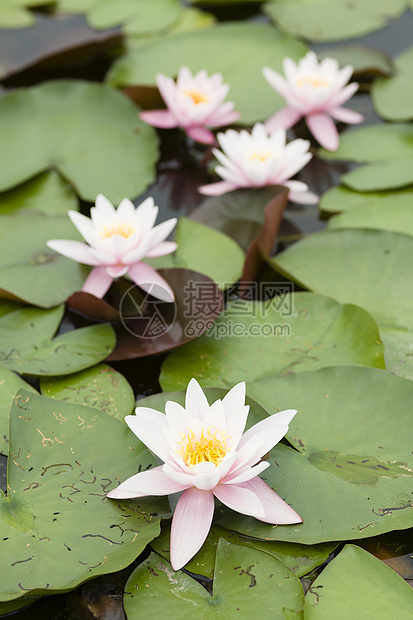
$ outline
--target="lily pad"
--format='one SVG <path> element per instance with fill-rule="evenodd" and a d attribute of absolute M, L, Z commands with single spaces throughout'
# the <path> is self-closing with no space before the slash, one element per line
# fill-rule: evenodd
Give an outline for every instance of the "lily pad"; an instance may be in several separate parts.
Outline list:
<path fill-rule="evenodd" d="M 408 192 L 392 194 L 376 199 L 371 199 L 357 208 L 348 211 L 331 219 L 328 224 L 328 230 L 334 230 L 348 228 L 359 228 L 385 230 L 409 235 L 413 235 L 413 192 Z"/>
<path fill-rule="evenodd" d="M 16 374 L 4 366 L 0 365 L 0 453 L 6 456 L 8 455 L 9 445 L 9 420 L 10 410 L 16 393 L 22 388 L 34 393 L 38 392 Z"/>
<path fill-rule="evenodd" d="M 410 413 L 413 394 L 413 382 L 374 368 L 342 366 L 260 380 L 247 387 L 247 393 L 271 413 L 293 407 L 299 411 L 290 424 L 287 438 L 295 449 L 279 444 L 271 451 L 270 466 L 261 477 L 299 513 L 303 520 L 301 525 L 273 526 L 233 512 L 223 507 L 216 511 L 216 519 L 219 524 L 248 536 L 310 544 L 328 541 L 359 539 L 413 526 L 412 496 L 413 462 L 410 438 L 413 431 L 413 419 Z"/>
<path fill-rule="evenodd" d="M 406 284 L 410 279 L 410 266 L 413 260 L 413 240 L 410 236 L 381 230 L 346 230 L 326 231 L 309 236 L 270 261 L 275 269 L 312 291 L 333 297 L 342 303 L 353 303 L 366 309 L 376 320 L 385 341 L 385 356 L 387 368 L 413 379 L 412 346 L 413 324 L 413 293 Z"/>
<path fill-rule="evenodd" d="M 70 80 L 50 81 L 28 89 L 16 90 L 0 98 L 0 140 L 9 146 L 0 153 L 1 178 L 0 191 L 7 190 L 50 168 L 54 168 L 71 183 L 78 194 L 85 200 L 94 201 L 98 194 L 102 193 L 117 204 L 124 197 L 134 198 L 147 188 L 154 178 L 157 155 L 157 138 L 154 130 L 138 118 L 138 110 L 132 102 L 120 93 L 106 86 L 95 83 Z"/>
<path fill-rule="evenodd" d="M 63 317 L 64 306 L 48 310 L 42 310 L 35 308 L 25 308 L 8 314 L 0 318 L 0 340 L 1 344 L 0 363 L 10 369 L 23 374 L 38 376 L 57 376 L 76 372 L 94 365 L 109 355 L 115 344 L 115 335 L 111 326 L 107 324 L 95 325 L 77 329 L 53 338 Z"/>
<path fill-rule="evenodd" d="M 304 545 L 275 541 L 265 541 L 242 536 L 213 524 L 208 536 L 199 552 L 185 565 L 185 569 L 195 574 L 199 574 L 209 578 L 214 577 L 215 559 L 219 540 L 223 539 L 229 543 L 248 547 L 265 552 L 280 560 L 286 565 L 299 577 L 303 576 L 324 562 L 332 551 L 336 548 L 337 543 L 326 543 L 319 545 Z M 161 535 L 151 542 L 152 549 L 160 555 L 169 561 L 170 537 L 170 526 L 166 525 L 162 527 Z"/>
<path fill-rule="evenodd" d="M 23 301 L 45 308 L 49 308 L 62 303 L 75 291 L 80 290 L 87 276 L 88 268 L 58 254 L 46 246 L 47 240 L 57 238 L 81 240 L 80 235 L 67 216 L 48 217 L 41 213 L 23 211 L 14 215 L 0 215 L 0 222 L 3 238 L 0 247 L 0 289 Z"/>
<path fill-rule="evenodd" d="M 11 214 L 21 211 L 34 211 L 41 212 L 47 215 L 67 215 L 68 210 L 78 210 L 78 201 L 75 193 L 69 183 L 55 172 L 50 171 L 32 179 L 13 189 L 0 194 L 0 214 Z"/>
<path fill-rule="evenodd" d="M 2 0 L 0 8 L 0 28 L 23 28 L 31 26 L 35 23 L 35 16 L 28 9 L 31 7 L 38 7 L 44 5 L 49 5 L 53 3 L 53 0 Z"/>
<path fill-rule="evenodd" d="M 2 552 L 0 562 L 2 575 L 0 597 L 1 601 L 13 600 L 29 593 L 37 594 L 69 589 L 97 575 L 117 571 L 129 565 L 159 532 L 159 519 L 168 515 L 164 501 L 158 498 L 118 503 L 107 499 L 105 495 L 118 477 L 124 478 L 152 464 L 153 459 L 145 448 L 123 424 L 104 413 L 78 405 L 63 403 L 22 391 L 16 397 L 11 414 L 10 457 L 8 461 L 8 497 L 0 496 Z"/>
<path fill-rule="evenodd" d="M 392 58 L 381 50 L 361 45 L 349 45 L 324 47 L 316 52 L 319 59 L 330 57 L 334 58 L 339 62 L 340 68 L 350 64 L 354 69 L 354 76 L 357 77 L 375 76 L 380 75 L 388 76 L 392 74 L 394 70 Z"/>
<path fill-rule="evenodd" d="M 220 616 L 226 618 L 235 617 L 247 620 L 254 614 L 264 617 L 283 618 L 283 608 L 302 610 L 304 596 L 300 581 L 282 562 L 262 552 L 231 544 L 221 539 L 218 544 L 212 597 L 204 587 L 183 572 L 174 572 L 169 562 L 152 553 L 149 558 L 135 569 L 125 586 L 124 606 L 128 620 L 136 620 L 143 617 L 161 617 L 168 609 L 168 616 L 173 619 L 189 618 L 188 605 L 190 605 L 190 615 L 198 614 L 203 620 L 215 619 Z"/>
<path fill-rule="evenodd" d="M 179 267 L 193 270 L 207 276 L 217 283 L 220 289 L 225 289 L 238 280 L 242 273 L 245 255 L 241 247 L 227 235 L 185 217 L 180 217 L 176 230 L 175 239 L 178 245 L 177 250 L 172 254 L 155 259 L 150 259 L 146 261 L 156 268 Z"/>
<path fill-rule="evenodd" d="M 122 25 L 125 33 L 129 35 L 139 35 L 164 30 L 173 24 L 179 17 L 183 10 L 180 0 L 158 0 L 154 3 L 153 0 L 99 0 L 93 4 L 87 15 L 88 21 L 93 28 L 99 29 L 103 29 L 115 26 Z"/>
<path fill-rule="evenodd" d="M 413 590 L 404 580 L 382 562 L 369 553 L 358 547 L 348 544 L 314 582 L 307 593 L 304 610 L 306 620 L 344 620 L 359 618 L 366 620 L 404 620 L 411 616 L 413 605 Z"/>
<path fill-rule="evenodd" d="M 181 66 L 187 65 L 193 73 L 205 68 L 209 74 L 217 72 L 223 73 L 224 81 L 230 85 L 228 100 L 236 102 L 236 108 L 242 112 L 241 123 L 246 124 L 265 119 L 285 103 L 266 82 L 262 76 L 262 67 L 267 65 L 277 70 L 282 71 L 282 60 L 286 55 L 298 61 L 308 50 L 303 44 L 265 24 L 226 23 L 218 25 L 214 28 L 167 36 L 139 45 L 137 49 L 132 49 L 114 63 L 108 75 L 109 83 L 118 87 L 142 86 L 155 87 L 155 74 L 161 73 L 175 78 Z"/>
<path fill-rule="evenodd" d="M 355 190 L 362 192 L 378 190 L 385 190 L 407 186 L 413 184 L 413 149 L 411 155 L 408 157 L 365 165 L 342 175 L 340 179 L 342 183 Z"/>
<path fill-rule="evenodd" d="M 371 94 L 374 107 L 377 113 L 386 120 L 398 121 L 413 120 L 413 46 L 394 59 L 395 69 L 395 75 L 392 77 L 384 77 L 376 79 L 373 85 Z"/>
<path fill-rule="evenodd" d="M 160 379 L 163 390 L 183 389 L 193 376 L 204 386 L 226 386 L 243 380 L 252 381 L 268 376 L 283 375 L 317 369 L 325 366 L 341 364 L 353 364 L 368 365 L 383 368 L 384 363 L 381 345 L 376 324 L 366 312 L 352 305 L 343 306 L 329 298 L 305 293 L 292 294 L 282 290 L 282 283 L 275 283 L 273 291 L 281 294 L 265 302 L 251 302 L 236 300 L 231 303 L 206 334 L 171 354 L 163 364 Z"/>
<path fill-rule="evenodd" d="M 406 7 L 405 0 L 364 0 L 360 2 L 352 2 L 344 3 L 340 0 L 273 0 L 266 3 L 265 12 L 283 29 L 296 36 L 312 41 L 322 42 L 327 41 L 337 41 L 361 36 L 385 27 L 391 19 L 399 17 L 404 11 Z"/>
<path fill-rule="evenodd" d="M 406 204 L 405 201 L 413 200 L 413 187 L 391 191 L 371 192 L 366 192 L 360 193 L 343 186 L 337 186 L 328 190 L 322 195 L 319 207 L 322 214 L 330 214 L 345 213 L 353 209 L 357 209 L 368 205 L 380 207 L 381 204 L 392 205 Z"/>
<path fill-rule="evenodd" d="M 62 378 L 45 380 L 40 381 L 41 392 L 46 396 L 61 401 L 94 408 L 123 421 L 124 417 L 133 411 L 135 404 L 133 390 L 124 376 L 105 364 L 100 364 L 94 367 Z"/>

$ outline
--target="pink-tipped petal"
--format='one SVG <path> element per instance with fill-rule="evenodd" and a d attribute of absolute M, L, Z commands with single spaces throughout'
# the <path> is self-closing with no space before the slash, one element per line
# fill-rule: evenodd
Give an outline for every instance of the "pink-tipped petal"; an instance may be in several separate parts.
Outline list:
<path fill-rule="evenodd" d="M 215 144 L 215 136 L 211 131 L 203 127 L 195 126 L 191 127 L 185 128 L 187 135 L 195 141 L 200 143 L 207 144 Z"/>
<path fill-rule="evenodd" d="M 251 480 L 240 484 L 243 488 L 252 492 L 259 500 L 265 511 L 265 517 L 256 517 L 265 522 L 275 524 L 293 524 L 302 522 L 302 518 L 283 500 L 258 476 Z"/>
<path fill-rule="evenodd" d="M 218 182 L 207 185 L 202 186 L 198 188 L 198 192 L 204 195 L 211 196 L 218 196 L 226 193 L 232 191 L 238 187 L 235 184 L 227 181 L 221 181 L 223 182 Z"/>
<path fill-rule="evenodd" d="M 262 519 L 266 516 L 265 511 L 260 500 L 258 498 L 256 494 L 249 489 L 242 486 L 218 484 L 213 491 L 213 492 L 217 499 L 233 510 L 240 513 Z"/>
<path fill-rule="evenodd" d="M 113 278 L 118 278 L 126 274 L 129 268 L 129 266 L 119 265 L 116 265 L 112 266 L 108 266 L 107 268 L 107 274 Z"/>
<path fill-rule="evenodd" d="M 139 114 L 140 118 L 146 123 L 159 128 L 174 128 L 178 126 L 178 124 L 175 118 L 169 110 L 150 110 L 144 111 Z"/>
<path fill-rule="evenodd" d="M 360 123 L 364 120 L 364 116 L 358 112 L 345 108 L 339 107 L 334 109 L 329 110 L 329 114 L 334 118 L 339 121 L 350 124 Z"/>
<path fill-rule="evenodd" d="M 47 246 L 62 255 L 70 259 L 80 263 L 95 266 L 101 264 L 99 260 L 91 253 L 90 247 L 80 241 L 64 240 L 51 240 L 46 242 Z"/>
<path fill-rule="evenodd" d="M 265 121 L 264 125 L 268 132 L 271 133 L 280 128 L 287 129 L 291 127 L 302 117 L 302 113 L 294 108 L 286 106 L 274 114 L 268 119 Z"/>
<path fill-rule="evenodd" d="M 173 252 L 177 249 L 178 245 L 176 242 L 165 241 L 160 243 L 155 247 L 151 249 L 146 252 L 146 257 L 150 258 L 153 257 L 157 257 L 167 255 Z"/>
<path fill-rule="evenodd" d="M 171 563 L 174 570 L 178 570 L 184 566 L 197 552 L 203 544 L 208 534 L 212 521 L 214 509 L 214 496 L 212 492 L 191 488 L 183 492 L 176 506 L 172 522 L 171 533 L 171 546 L 170 551 Z"/>
<path fill-rule="evenodd" d="M 306 122 L 310 131 L 319 143 L 322 146 L 328 150 L 333 151 L 337 150 L 339 145 L 339 135 L 334 122 L 327 114 L 319 113 L 317 114 L 313 114 L 306 117 Z"/>
<path fill-rule="evenodd" d="M 163 471 L 161 466 L 149 470 L 138 473 L 129 478 L 106 496 L 113 499 L 126 499 L 150 495 L 157 496 L 167 495 L 185 490 L 190 485 L 182 485 L 177 483 L 166 475 Z"/>
<path fill-rule="evenodd" d="M 106 293 L 110 287 L 113 279 L 107 272 L 106 267 L 95 267 L 90 273 L 85 282 L 81 291 L 89 293 L 99 298 L 103 298 Z"/>
<path fill-rule="evenodd" d="M 143 262 L 139 262 L 129 267 L 129 275 L 136 284 L 144 290 L 156 298 L 169 303 L 173 302 L 175 298 L 173 291 L 169 285 L 158 273 L 153 267 Z"/>
<path fill-rule="evenodd" d="M 170 455 L 171 448 L 162 430 L 164 424 L 166 427 L 166 416 L 160 414 L 152 418 L 144 413 L 140 413 L 138 407 L 136 415 L 130 415 L 125 417 L 125 421 L 132 431 L 151 451 L 163 461 L 167 461 Z"/>

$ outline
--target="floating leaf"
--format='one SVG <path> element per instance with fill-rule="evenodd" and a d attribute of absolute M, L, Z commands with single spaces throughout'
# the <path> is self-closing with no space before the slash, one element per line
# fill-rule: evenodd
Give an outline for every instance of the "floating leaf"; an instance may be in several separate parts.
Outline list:
<path fill-rule="evenodd" d="M 404 580 L 372 555 L 357 546 L 348 544 L 313 583 L 306 596 L 304 611 L 306 620 L 347 620 L 351 618 L 363 618 L 363 620 L 385 620 L 392 618 L 399 620 L 407 619 L 411 614 L 413 606 L 413 590 Z"/>
<path fill-rule="evenodd" d="M 125 416 L 132 413 L 135 405 L 133 390 L 124 376 L 104 363 L 99 365 L 68 376 L 56 379 L 42 380 L 40 384 L 42 394 L 60 401 L 91 407 L 108 414 L 122 421 Z"/>
<path fill-rule="evenodd" d="M 342 175 L 340 179 L 342 183 L 353 189 L 361 192 L 379 190 L 385 190 L 407 186 L 413 183 L 413 148 L 410 157 L 400 158 L 389 161 L 375 163 L 358 168 Z"/>
<path fill-rule="evenodd" d="M 78 405 L 64 403 L 23 392 L 17 395 L 11 414 L 10 457 L 8 463 L 8 497 L 0 496 L 2 552 L 0 560 L 2 578 L 0 596 L 1 601 L 11 600 L 32 592 L 37 594 L 72 588 L 94 576 L 120 570 L 132 562 L 159 532 L 159 519 L 167 515 L 164 501 L 157 498 L 118 503 L 107 499 L 105 495 L 119 477 L 123 479 L 153 464 L 153 459 L 145 448 L 123 424 L 104 413 Z"/>
<path fill-rule="evenodd" d="M 8 314 L 0 318 L 0 340 L 1 344 L 0 363 L 22 374 L 42 376 L 57 376 L 76 372 L 94 365 L 106 357 L 111 351 L 115 344 L 115 337 L 113 329 L 107 324 L 89 326 L 60 335 L 53 339 L 63 316 L 64 306 L 48 310 L 42 310 L 35 308 L 25 308 Z"/>
<path fill-rule="evenodd" d="M 42 174 L 35 178 L 13 189 L 0 194 L 0 214 L 14 213 L 20 211 L 36 211 L 41 212 L 47 215 L 67 215 L 68 210 L 78 210 L 78 201 L 75 193 L 69 184 L 53 170 Z"/>
<path fill-rule="evenodd" d="M 288 284 L 274 283 L 272 293 L 279 292 L 278 296 L 265 302 L 249 302 L 235 299 L 220 316 L 209 331 L 201 337 L 170 355 L 163 364 L 160 379 L 163 390 L 183 389 L 193 376 L 204 386 L 233 384 L 241 381 L 253 381 L 263 377 L 306 371 L 337 364 L 358 364 L 384 367 L 382 348 L 375 323 L 366 312 L 352 305 L 343 306 L 326 297 L 304 293 L 289 294 Z"/>
<path fill-rule="evenodd" d="M 22 388 L 37 393 L 34 389 L 16 374 L 4 366 L 0 365 L 0 453 L 7 456 L 9 448 L 9 420 L 10 410 L 16 393 Z"/>
<path fill-rule="evenodd" d="M 198 614 L 204 620 L 211 620 L 220 616 L 228 618 L 233 617 L 247 620 L 254 614 L 264 617 L 283 618 L 283 607 L 301 610 L 304 597 L 300 581 L 282 562 L 262 552 L 231 544 L 221 539 L 218 544 L 216 559 L 213 595 L 209 594 L 203 586 L 181 571 L 175 573 L 170 564 L 154 553 L 134 570 L 125 587 L 124 605 L 128 620 L 136 620 L 143 617 L 161 617 L 167 608 L 170 619 L 181 619 L 188 616 L 188 604 L 191 615 Z"/>
<path fill-rule="evenodd" d="M 182 216 L 176 229 L 175 239 L 178 245 L 176 252 L 160 258 L 147 260 L 154 268 L 177 267 L 192 269 L 207 276 L 218 284 L 223 290 L 238 280 L 241 275 L 245 257 L 242 248 L 228 236 L 209 227 Z"/>
<path fill-rule="evenodd" d="M 223 526 L 249 536 L 308 544 L 337 540 L 359 539 L 413 526 L 412 496 L 413 462 L 410 439 L 413 431 L 413 419 L 410 412 L 413 395 L 413 382 L 374 368 L 344 366 L 325 368 L 317 371 L 261 380 L 247 387 L 247 393 L 271 413 L 293 407 L 299 411 L 290 424 L 287 438 L 295 449 L 278 444 L 271 453 L 270 466 L 262 475 L 263 479 L 303 517 L 303 524 L 287 526 L 273 526 L 236 513 L 222 506 L 216 512 L 216 521 Z"/>
<path fill-rule="evenodd" d="M 390 204 L 394 205 L 405 204 L 405 201 L 413 200 L 413 187 L 391 191 L 373 192 L 366 192 L 360 193 L 343 186 L 337 186 L 328 190 L 322 195 L 319 207 L 322 213 L 331 214 L 341 213 L 369 205 L 379 207 L 383 204 L 390 206 Z"/>
<path fill-rule="evenodd" d="M 283 29 L 296 36 L 302 37 L 311 41 L 335 41 L 362 36 L 385 27 L 390 19 L 399 17 L 405 10 L 405 0 L 364 0 L 360 2 L 343 3 L 339 0 L 274 0 L 267 2 L 264 11 Z"/>
<path fill-rule="evenodd" d="M 0 8 L 0 28 L 23 28 L 31 26 L 35 23 L 35 17 L 31 12 L 25 9 L 32 7 L 39 7 L 39 6 L 52 4 L 54 0 L 2 0 Z"/>
<path fill-rule="evenodd" d="M 184 567 L 190 572 L 212 578 L 214 574 L 215 561 L 218 542 L 220 538 L 232 544 L 240 545 L 265 552 L 280 560 L 286 565 L 299 577 L 303 576 L 324 562 L 337 545 L 337 543 L 327 543 L 320 545 L 304 545 L 275 541 L 265 541 L 242 536 L 216 525 L 212 525 L 210 532 L 199 552 Z M 160 536 L 151 542 L 151 548 L 169 561 L 170 539 L 170 525 L 165 525 L 162 529 Z"/>
<path fill-rule="evenodd" d="M 183 10 L 180 0 L 158 0 L 154 2 L 150 0 L 99 0 L 93 3 L 87 15 L 88 21 L 93 28 L 100 29 L 108 28 L 114 26 L 122 25 L 125 33 L 131 35 L 141 35 L 155 31 L 160 31 L 165 29 L 172 25 L 179 17 Z"/>
<path fill-rule="evenodd" d="M 392 77 L 380 78 L 376 79 L 373 85 L 371 94 L 374 107 L 378 114 L 385 119 L 395 121 L 413 120 L 413 46 L 394 59 L 395 69 L 395 75 Z"/>
<path fill-rule="evenodd" d="M 378 49 L 373 48 L 360 45 L 349 45 L 337 46 L 330 47 L 324 47 L 316 52 L 319 59 L 331 57 L 335 58 L 339 62 L 340 68 L 350 64 L 354 69 L 354 74 L 356 77 L 360 76 L 383 75 L 387 76 L 393 74 L 393 63 L 390 56 Z"/>
<path fill-rule="evenodd" d="M 390 232 L 362 230 L 348 230 L 326 231 L 309 236 L 293 246 L 272 260 L 273 267 L 310 290 L 333 297 L 342 303 L 353 303 L 366 309 L 377 321 L 385 346 L 385 356 L 387 368 L 409 378 L 413 378 L 413 364 L 411 352 L 413 337 L 413 292 L 405 285 L 410 279 L 410 266 L 413 260 L 413 240 L 410 236 Z"/>
<path fill-rule="evenodd" d="M 140 194 L 153 181 L 157 156 L 157 139 L 154 130 L 138 119 L 138 111 L 132 102 L 120 93 L 106 86 L 89 82 L 64 80 L 48 82 L 28 89 L 19 89 L 0 98 L 0 140 L 9 146 L 0 153 L 0 165 L 1 171 L 0 190 L 7 190 L 43 171 L 54 168 L 73 185 L 78 194 L 85 200 L 94 201 L 100 192 L 116 203 L 125 197 L 133 198 Z"/>
<path fill-rule="evenodd" d="M 155 74 L 160 73 L 176 77 L 181 66 L 186 64 L 193 73 L 205 68 L 208 73 L 220 72 L 230 87 L 228 100 L 236 102 L 236 108 L 242 112 L 241 123 L 247 124 L 264 119 L 283 106 L 283 101 L 266 82 L 262 75 L 262 67 L 266 65 L 281 71 L 283 57 L 288 56 L 296 60 L 305 55 L 307 48 L 301 43 L 265 24 L 234 24 L 219 24 L 214 28 L 162 37 L 139 45 L 136 49 L 132 49 L 114 63 L 108 75 L 108 81 L 117 87 L 136 86 L 155 86 Z"/>

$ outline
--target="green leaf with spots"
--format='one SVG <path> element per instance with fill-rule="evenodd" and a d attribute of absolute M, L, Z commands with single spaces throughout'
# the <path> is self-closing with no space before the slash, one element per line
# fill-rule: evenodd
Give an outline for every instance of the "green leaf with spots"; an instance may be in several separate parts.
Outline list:
<path fill-rule="evenodd" d="M 214 574 L 215 562 L 218 542 L 221 538 L 230 543 L 248 547 L 267 553 L 281 561 L 287 566 L 299 577 L 303 576 L 324 562 L 332 551 L 336 548 L 337 543 L 326 543 L 319 545 L 301 545 L 293 543 L 274 541 L 265 541 L 240 535 L 213 524 L 208 536 L 199 552 L 184 566 L 190 572 L 212 578 Z M 169 561 L 170 539 L 170 524 L 163 526 L 160 536 L 151 542 L 152 549 Z"/>
<path fill-rule="evenodd" d="M 193 376 L 204 386 L 220 385 L 225 386 L 245 380 L 252 381 L 268 376 L 281 375 L 311 370 L 325 366 L 341 364 L 357 364 L 384 367 L 382 349 L 376 324 L 366 312 L 352 305 L 343 306 L 326 297 L 305 293 L 285 294 L 285 286 L 283 294 L 266 302 L 233 301 L 221 315 L 207 333 L 170 354 L 162 366 L 160 382 L 164 390 L 183 389 Z M 278 292 L 282 285 L 278 282 Z"/>
<path fill-rule="evenodd" d="M 0 167 L 2 171 L 0 182 L 0 191 L 8 190 L 42 172 L 52 168 L 69 181 L 79 195 L 85 200 L 94 202 L 98 194 L 102 193 L 113 202 L 118 203 L 125 197 L 134 198 L 144 191 L 154 178 L 157 155 L 157 138 L 154 130 L 138 118 L 138 109 L 127 97 L 107 86 L 96 83 L 68 80 L 46 82 L 32 88 L 18 89 L 0 98 L 0 140 L 9 146 L 0 152 Z"/>
<path fill-rule="evenodd" d="M 223 74 L 224 82 L 230 85 L 228 100 L 236 102 L 236 108 L 242 112 L 241 123 L 246 124 L 265 119 L 284 105 L 283 99 L 268 85 L 262 75 L 262 68 L 267 65 L 278 71 L 282 71 L 282 60 L 286 55 L 297 61 L 307 52 L 306 46 L 288 35 L 280 33 L 267 24 L 226 23 L 208 29 L 164 36 L 133 47 L 114 63 L 108 75 L 108 82 L 118 87 L 138 86 L 155 87 L 155 73 L 176 77 L 181 66 L 186 65 L 193 73 L 205 68 L 209 75 L 218 71 Z"/>
<path fill-rule="evenodd" d="M 283 29 L 296 36 L 313 41 L 321 42 L 328 41 L 337 41 L 361 36 L 385 27 L 390 19 L 399 17 L 405 10 L 405 0 L 362 0 L 362 2 L 343 2 L 339 0 L 273 0 L 266 3 L 265 12 Z"/>
<path fill-rule="evenodd" d="M 371 93 L 373 105 L 378 114 L 386 120 L 398 121 L 413 120 L 413 48 L 412 46 L 394 59 L 395 69 L 395 75 L 391 77 L 382 77 L 375 80 L 373 84 Z"/>
<path fill-rule="evenodd" d="M 304 614 L 305 620 L 347 620 L 359 618 L 365 620 L 406 620 L 411 617 L 413 606 L 413 590 L 404 580 L 382 562 L 366 551 L 356 546 L 348 544 L 340 553 L 326 568 L 310 587 L 305 600 Z"/>
<path fill-rule="evenodd" d="M 362 230 L 350 229 L 326 231 L 308 236 L 270 261 L 275 269 L 306 288 L 318 293 L 328 295 L 343 303 L 353 303 L 366 309 L 377 321 L 385 347 L 386 366 L 391 371 L 413 379 L 413 358 L 411 354 L 413 339 L 413 290 L 405 284 L 410 281 L 413 258 L 413 240 L 411 236 L 378 230 Z"/>
<path fill-rule="evenodd" d="M 270 467 L 261 476 L 303 518 L 303 524 L 273 526 L 236 513 L 222 506 L 215 512 L 216 520 L 222 526 L 248 536 L 306 544 L 371 537 L 390 531 L 406 529 L 413 526 L 412 496 L 413 464 L 411 441 L 413 430 L 413 418 L 410 413 L 413 394 L 413 382 L 378 369 L 349 366 L 341 366 L 281 377 L 263 379 L 247 386 L 247 393 L 271 413 L 291 408 L 299 410 L 290 424 L 286 437 L 294 448 L 279 444 L 270 452 Z"/>
<path fill-rule="evenodd" d="M 49 217 L 42 213 L 23 211 L 14 215 L 0 215 L 0 224 L 2 232 L 2 242 L 0 246 L 0 295 L 9 295 L 31 304 L 45 308 L 53 307 L 62 303 L 74 292 L 81 289 L 87 276 L 88 268 L 62 256 L 47 247 L 46 242 L 51 239 L 65 239 L 82 240 L 82 238 L 67 216 Z"/>
<path fill-rule="evenodd" d="M 18 391 L 23 388 L 31 392 L 38 393 L 33 388 L 15 373 L 0 364 L 0 453 L 7 456 L 9 447 L 9 420 L 10 410 L 15 396 Z"/>
<path fill-rule="evenodd" d="M 65 307 L 61 306 L 50 310 L 42 310 L 34 308 L 24 308 L 8 314 L 0 318 L 0 363 L 10 369 L 23 374 L 38 376 L 57 376 L 76 372 L 92 366 L 106 358 L 112 350 L 115 344 L 115 334 L 111 326 L 107 324 L 94 325 L 78 329 L 65 333 L 53 338 L 63 317 Z"/>
<path fill-rule="evenodd" d="M 14 213 L 20 211 L 39 211 L 47 215 L 66 215 L 69 210 L 78 210 L 78 201 L 75 193 L 68 182 L 52 170 L 52 171 L 44 173 L 12 189 L 0 194 L 0 214 Z"/>
<path fill-rule="evenodd" d="M 128 620 L 136 620 L 143 617 L 161 617 L 167 608 L 169 618 L 179 620 L 197 615 L 204 620 L 235 617 L 247 620 L 254 614 L 259 616 L 283 619 L 283 608 L 287 607 L 300 611 L 303 605 L 303 591 L 299 580 L 283 563 L 263 552 L 230 544 L 221 539 L 218 544 L 214 574 L 213 595 L 209 594 L 203 586 L 181 571 L 175 573 L 169 563 L 154 553 L 133 572 L 125 587 L 124 605 Z"/>
<path fill-rule="evenodd" d="M 242 273 L 245 258 L 245 254 L 241 247 L 235 241 L 225 234 L 187 218 L 181 217 L 177 226 L 175 239 L 178 245 L 176 252 L 166 256 L 154 259 L 145 260 L 157 269 L 178 267 L 187 268 L 206 275 L 216 282 L 222 290 L 227 288 L 239 279 Z"/>
<path fill-rule="evenodd" d="M 69 589 L 97 575 L 115 572 L 129 565 L 159 532 L 159 519 L 169 515 L 163 498 L 140 499 L 120 504 L 105 497 L 106 493 L 115 486 L 118 479 L 124 479 L 153 464 L 153 459 L 147 450 L 123 424 L 103 412 L 77 405 L 63 403 L 22 391 L 17 395 L 11 414 L 10 457 L 8 461 L 8 495 L 0 497 L 2 553 L 0 560 L 1 579 L 0 601 L 12 600 L 29 593 L 37 594 Z"/>
<path fill-rule="evenodd" d="M 123 421 L 124 417 L 132 413 L 135 405 L 133 390 L 124 376 L 106 364 L 99 365 L 65 377 L 46 379 L 40 381 L 41 392 L 46 396 L 61 401 L 95 408 Z"/>

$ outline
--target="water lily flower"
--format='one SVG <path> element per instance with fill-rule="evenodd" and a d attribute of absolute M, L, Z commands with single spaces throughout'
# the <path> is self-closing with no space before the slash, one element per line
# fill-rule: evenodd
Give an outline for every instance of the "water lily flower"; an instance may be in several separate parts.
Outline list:
<path fill-rule="evenodd" d="M 207 127 L 215 128 L 230 124 L 239 119 L 241 114 L 234 110 L 234 102 L 224 102 L 229 90 L 229 86 L 223 83 L 223 76 L 218 72 L 209 77 L 204 69 L 193 76 L 190 70 L 186 67 L 182 67 L 179 71 L 176 83 L 170 78 L 162 74 L 157 74 L 156 81 L 160 93 L 167 107 L 167 110 L 153 110 L 141 112 L 139 117 L 152 126 L 163 128 L 182 127 L 190 138 L 200 143 L 211 144 L 215 142 L 214 134 Z"/>
<path fill-rule="evenodd" d="M 363 120 L 363 116 L 355 111 L 341 107 L 358 89 L 358 83 L 347 84 L 353 72 L 353 67 L 349 65 L 340 70 L 336 59 L 330 58 L 324 58 L 319 64 L 315 52 L 311 51 L 299 61 L 298 66 L 291 58 L 285 58 L 283 62 L 285 77 L 268 67 L 263 68 L 263 75 L 269 83 L 286 101 L 287 105 L 268 119 L 265 124 L 269 132 L 281 127 L 287 129 L 293 126 L 300 118 L 304 117 L 310 131 L 321 145 L 331 151 L 337 150 L 339 143 L 338 132 L 333 119 L 347 123 L 358 123 Z"/>
<path fill-rule="evenodd" d="M 180 569 L 194 556 L 206 539 L 212 522 L 214 510 L 214 496 L 233 510 L 271 524 L 290 524 L 303 522 L 301 517 L 268 486 L 258 475 L 269 466 L 269 462 L 261 459 L 287 432 L 289 423 L 295 414 L 296 410 L 286 410 L 273 415 L 258 423 L 243 434 L 250 406 L 245 405 L 245 383 L 241 382 L 229 391 L 223 400 L 217 400 L 210 406 L 201 388 L 193 378 L 187 387 L 185 408 L 173 401 L 167 401 L 164 414 L 146 407 L 137 407 L 135 415 L 126 416 L 125 421 L 135 434 L 164 464 L 132 476 L 114 490 L 108 493 L 107 497 L 120 500 L 151 495 L 161 496 L 182 491 L 174 512 L 171 531 L 171 562 L 174 570 Z"/>
<path fill-rule="evenodd" d="M 75 261 L 94 267 L 83 285 L 82 290 L 101 298 L 105 295 L 113 280 L 126 274 L 140 287 L 163 301 L 172 302 L 174 298 L 174 293 L 168 284 L 156 271 L 153 267 L 142 261 L 146 257 L 156 257 L 172 253 L 178 245 L 174 242 L 165 241 L 177 222 L 175 217 L 153 227 L 159 210 L 150 196 L 136 208 L 129 199 L 122 200 L 117 209 L 101 193 L 96 200 L 96 206 L 91 208 L 91 219 L 75 211 L 69 211 L 70 218 L 87 243 L 71 240 L 49 240 L 47 246 L 59 253 Z"/>
<path fill-rule="evenodd" d="M 318 196 L 308 191 L 308 187 L 305 183 L 289 179 L 305 166 L 313 155 L 308 152 L 310 144 L 309 140 L 296 139 L 286 145 L 286 133 L 285 129 L 279 129 L 269 134 L 262 123 L 257 123 L 253 128 L 251 134 L 244 130 L 240 131 L 228 130 L 224 133 L 219 133 L 217 137 L 223 152 L 213 148 L 213 153 L 222 165 L 215 168 L 215 172 L 222 177 L 223 181 L 200 187 L 198 191 L 206 195 L 220 195 L 238 188 L 249 187 L 260 187 L 268 185 L 283 185 L 289 188 L 289 200 L 299 203 L 313 204 L 318 202 Z"/>

